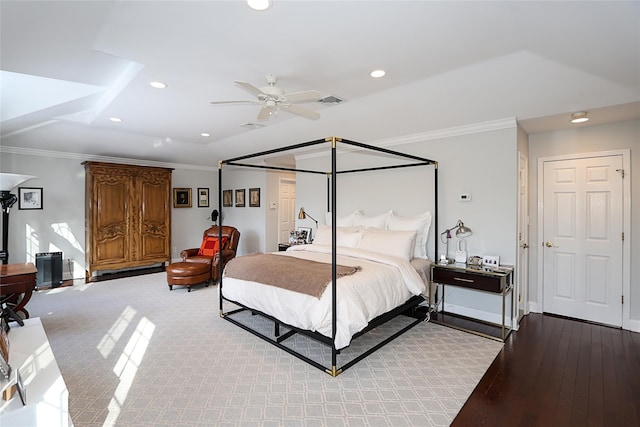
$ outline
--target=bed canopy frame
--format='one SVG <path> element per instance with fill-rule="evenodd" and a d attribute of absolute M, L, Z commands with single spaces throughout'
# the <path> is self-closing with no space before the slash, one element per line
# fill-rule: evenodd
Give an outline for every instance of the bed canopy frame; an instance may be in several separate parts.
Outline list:
<path fill-rule="evenodd" d="M 223 206 L 223 167 L 226 166 L 327 175 L 327 210 L 331 212 L 332 246 L 331 256 L 332 274 L 331 288 L 332 292 L 332 337 L 327 337 L 317 332 L 301 329 L 285 324 L 271 316 L 224 297 L 222 292 L 223 284 L 223 275 L 219 274 L 219 309 L 220 317 L 240 327 L 290 354 L 335 377 L 347 369 L 412 328 L 422 321 L 428 320 L 429 310 L 422 314 L 417 314 L 415 308 L 425 300 L 422 296 L 414 296 L 400 306 L 373 319 L 364 329 L 353 336 L 352 340 L 404 313 L 410 312 L 414 314 L 412 322 L 390 336 L 343 365 L 338 367 L 338 355 L 341 350 L 336 349 L 335 342 L 337 318 L 337 250 L 336 246 L 337 236 L 337 195 L 337 176 L 343 174 L 426 166 L 433 166 L 434 186 L 433 191 L 434 203 L 433 223 L 437 233 L 438 227 L 438 162 L 433 160 L 337 137 L 326 138 L 300 143 L 225 160 L 218 162 L 218 209 L 222 214 Z M 331 170 L 312 170 L 251 163 L 247 162 L 273 155 L 317 146 L 323 144 L 330 144 L 331 160 Z M 367 150 L 408 161 L 407 163 L 339 170 L 337 166 L 337 153 L 339 143 L 357 150 Z M 331 347 L 331 366 L 326 366 L 283 344 L 283 341 L 298 333 L 319 341 Z M 274 322 L 274 339 L 233 318 L 233 314 L 248 310 Z M 223 311 L 224 300 L 241 307 L 228 312 Z M 280 334 L 280 325 L 290 329 L 285 334 Z M 434 256 L 436 256 L 438 247 L 437 237 L 434 241 Z M 218 238 L 222 241 L 222 230 Z"/>

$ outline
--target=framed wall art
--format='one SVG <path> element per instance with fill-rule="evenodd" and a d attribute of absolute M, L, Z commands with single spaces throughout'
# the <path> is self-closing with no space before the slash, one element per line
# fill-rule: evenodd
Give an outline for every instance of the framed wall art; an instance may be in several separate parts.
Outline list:
<path fill-rule="evenodd" d="M 197 189 L 198 197 L 198 207 L 209 207 L 209 188 L 199 188 Z"/>
<path fill-rule="evenodd" d="M 223 190 L 223 207 L 231 207 L 233 204 L 233 195 L 232 190 Z"/>
<path fill-rule="evenodd" d="M 173 188 L 173 208 L 188 208 L 192 207 L 192 188 Z"/>
<path fill-rule="evenodd" d="M 43 209 L 43 188 L 27 187 L 19 187 L 18 190 L 19 193 L 18 198 L 19 204 L 18 208 L 21 210 L 39 210 Z"/>
<path fill-rule="evenodd" d="M 236 189 L 235 192 L 235 207 L 245 207 L 245 189 Z"/>
<path fill-rule="evenodd" d="M 260 207 L 260 188 L 250 188 L 249 191 L 249 206 L 252 207 Z"/>

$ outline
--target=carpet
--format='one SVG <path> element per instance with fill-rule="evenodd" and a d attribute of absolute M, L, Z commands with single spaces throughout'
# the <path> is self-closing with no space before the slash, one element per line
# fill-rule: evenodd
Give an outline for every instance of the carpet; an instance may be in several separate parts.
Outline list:
<path fill-rule="evenodd" d="M 190 293 L 182 286 L 169 291 L 163 272 L 143 276 L 37 291 L 27 306 L 32 317 L 40 317 L 68 389 L 70 413 L 75 427 L 114 426 L 441 426 L 449 425 L 501 348 L 501 343 L 427 322 L 422 322 L 402 336 L 334 378 L 220 318 L 217 287 L 198 285 Z M 300 346 L 315 344 L 295 343 Z"/>

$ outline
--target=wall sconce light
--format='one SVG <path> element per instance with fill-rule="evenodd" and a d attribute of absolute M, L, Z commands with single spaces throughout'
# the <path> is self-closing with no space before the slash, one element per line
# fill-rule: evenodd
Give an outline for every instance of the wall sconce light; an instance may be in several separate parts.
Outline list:
<path fill-rule="evenodd" d="M 582 123 L 588 121 L 589 119 L 587 112 L 576 112 L 571 115 L 571 120 L 570 122 L 575 124 L 578 123 Z"/>
<path fill-rule="evenodd" d="M 308 218 L 313 220 L 315 223 L 317 229 L 318 223 L 318 221 L 307 213 L 306 212 L 302 206 L 299 212 L 298 219 L 304 219 Z"/>

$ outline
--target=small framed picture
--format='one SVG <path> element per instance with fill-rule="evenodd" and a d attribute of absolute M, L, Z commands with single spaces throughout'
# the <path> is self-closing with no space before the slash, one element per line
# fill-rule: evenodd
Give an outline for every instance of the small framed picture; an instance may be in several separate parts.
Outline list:
<path fill-rule="evenodd" d="M 5 361 L 9 361 L 9 356 L 10 344 L 8 334 L 8 324 L 3 316 L 0 322 L 1 323 L 0 336 L 0 352 Z"/>
<path fill-rule="evenodd" d="M 298 240 L 302 243 L 307 243 L 307 244 L 311 243 L 311 237 L 312 229 L 307 227 L 299 227 L 297 228 L 298 236 Z"/>
<path fill-rule="evenodd" d="M 245 189 L 236 189 L 235 192 L 235 207 L 245 207 Z"/>
<path fill-rule="evenodd" d="M 3 352 L 0 352 L 0 376 L 1 376 L 8 380 L 10 377 L 12 370 L 11 366 L 9 365 L 8 360 L 4 355 Z"/>
<path fill-rule="evenodd" d="M 26 389 L 23 382 L 22 378 L 20 374 L 19 369 L 16 368 L 16 384 L 17 390 L 23 405 L 26 405 Z"/>
<path fill-rule="evenodd" d="M 192 188 L 173 188 L 173 208 L 192 208 L 191 196 L 192 198 Z"/>
<path fill-rule="evenodd" d="M 231 207 L 233 204 L 233 197 L 232 190 L 223 190 L 223 207 Z"/>
<path fill-rule="evenodd" d="M 19 187 L 19 197 L 18 195 L 19 204 L 18 208 L 21 210 L 39 210 L 43 209 L 43 188 L 25 187 Z"/>
<path fill-rule="evenodd" d="M 199 188 L 197 189 L 198 195 L 198 207 L 209 207 L 209 188 Z"/>
<path fill-rule="evenodd" d="M 249 206 L 252 207 L 260 207 L 260 188 L 250 188 L 249 191 Z"/>

